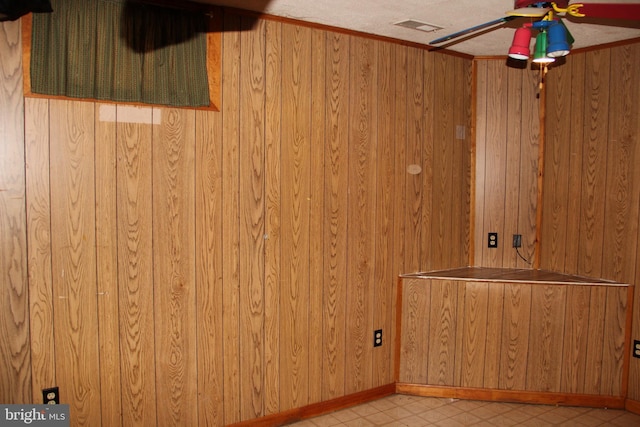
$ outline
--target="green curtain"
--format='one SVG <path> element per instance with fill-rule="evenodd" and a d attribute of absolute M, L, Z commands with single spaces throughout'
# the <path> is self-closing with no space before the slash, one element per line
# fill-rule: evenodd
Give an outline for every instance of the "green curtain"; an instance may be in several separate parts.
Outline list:
<path fill-rule="evenodd" d="M 127 0 L 52 0 L 53 14 L 33 14 L 31 65 L 31 92 L 52 95 L 177 106 L 209 106 L 209 97 L 206 58 L 207 49 L 206 40 L 207 18 L 204 13 L 159 7 Z"/>

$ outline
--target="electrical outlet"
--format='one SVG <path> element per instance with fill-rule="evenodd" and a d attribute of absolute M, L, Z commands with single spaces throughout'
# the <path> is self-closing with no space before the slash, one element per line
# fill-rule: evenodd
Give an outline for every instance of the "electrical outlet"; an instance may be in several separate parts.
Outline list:
<path fill-rule="evenodd" d="M 53 387 L 51 388 L 43 389 L 42 391 L 43 399 L 43 403 L 46 404 L 58 404 L 60 403 L 59 394 L 59 388 L 57 387 Z"/>
<path fill-rule="evenodd" d="M 640 340 L 634 340 L 633 345 L 633 357 L 638 358 L 640 358 Z"/>
<path fill-rule="evenodd" d="M 498 246 L 498 233 L 496 232 L 491 232 L 489 233 L 488 234 L 488 248 L 497 248 Z"/>
<path fill-rule="evenodd" d="M 374 341 L 373 346 L 376 347 L 382 346 L 382 329 L 379 329 L 374 331 Z"/>
<path fill-rule="evenodd" d="M 513 237 L 513 248 L 520 248 L 522 245 L 522 235 L 518 234 L 514 234 Z"/>

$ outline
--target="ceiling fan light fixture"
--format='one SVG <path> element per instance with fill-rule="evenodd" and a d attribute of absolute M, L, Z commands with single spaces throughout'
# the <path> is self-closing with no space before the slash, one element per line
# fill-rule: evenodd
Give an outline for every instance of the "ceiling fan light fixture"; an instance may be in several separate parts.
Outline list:
<path fill-rule="evenodd" d="M 547 34 L 545 31 L 541 31 L 536 37 L 536 42 L 533 62 L 541 64 L 547 64 L 555 61 L 555 58 L 547 56 Z"/>
<path fill-rule="evenodd" d="M 513 41 L 507 55 L 511 58 L 519 60 L 528 60 L 530 55 L 531 28 L 523 27 L 516 29 Z"/>
<path fill-rule="evenodd" d="M 547 52 L 547 56 L 554 58 L 568 55 L 570 51 L 570 45 L 567 39 L 567 31 L 565 26 L 559 23 L 556 23 L 549 26 L 547 30 L 547 37 L 548 41 Z"/>

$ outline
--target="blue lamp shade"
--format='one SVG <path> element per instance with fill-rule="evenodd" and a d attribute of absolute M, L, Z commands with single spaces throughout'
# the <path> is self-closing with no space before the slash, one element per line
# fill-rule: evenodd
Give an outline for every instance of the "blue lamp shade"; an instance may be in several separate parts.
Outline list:
<path fill-rule="evenodd" d="M 508 53 L 509 57 L 520 60 L 528 60 L 530 55 L 530 51 L 531 29 L 527 27 L 523 27 L 521 28 L 517 28 L 515 32 L 513 41 Z"/>
<path fill-rule="evenodd" d="M 556 58 L 547 56 L 547 33 L 543 31 L 536 36 L 536 42 L 533 62 L 543 64 L 554 62 Z"/>
<path fill-rule="evenodd" d="M 568 55 L 570 51 L 570 46 L 567 40 L 567 31 L 564 25 L 557 23 L 549 26 L 547 30 L 548 43 L 547 48 L 547 56 L 555 58 L 556 57 L 560 57 Z"/>

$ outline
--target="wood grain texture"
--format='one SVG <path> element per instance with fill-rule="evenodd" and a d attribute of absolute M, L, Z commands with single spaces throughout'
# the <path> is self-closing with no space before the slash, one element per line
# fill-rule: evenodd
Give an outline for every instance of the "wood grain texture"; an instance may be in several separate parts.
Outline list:
<path fill-rule="evenodd" d="M 50 161 L 49 138 L 49 101 L 45 100 L 25 99 L 25 149 L 27 201 L 26 220 L 29 225 L 27 237 L 29 252 L 28 264 L 29 270 L 29 306 L 31 349 L 32 402 L 38 402 L 42 399 L 41 390 L 56 385 L 55 350 L 55 342 L 53 316 L 53 299 L 51 255 L 51 213 L 49 165 Z"/>
<path fill-rule="evenodd" d="M 323 400 L 323 356 L 324 338 L 322 334 L 324 318 L 323 296 L 324 290 L 323 284 L 324 272 L 324 237 L 325 218 L 323 213 L 325 192 L 324 188 L 325 178 L 325 169 L 324 165 L 326 129 L 325 115 L 327 106 L 325 95 L 327 34 L 324 30 L 313 29 L 311 36 L 311 62 L 312 76 L 311 99 L 310 176 L 314 178 L 310 179 L 309 257 L 310 261 L 309 316 L 309 403 L 314 404 Z"/>
<path fill-rule="evenodd" d="M 240 314 L 239 301 L 239 258 L 240 254 L 239 229 L 239 159 L 239 138 L 240 78 L 241 58 L 240 41 L 241 29 L 239 16 L 225 13 L 223 45 L 223 80 L 222 131 L 223 135 L 222 148 L 223 152 L 222 169 L 223 188 L 222 203 L 224 211 L 222 240 L 223 258 L 223 307 L 222 311 L 224 338 L 223 345 L 224 377 L 224 424 L 230 424 L 240 421 L 240 340 L 238 327 Z"/>
<path fill-rule="evenodd" d="M 592 284 L 567 280 L 553 284 L 535 281 L 505 282 L 498 279 L 468 280 L 460 275 L 450 278 L 420 278 L 405 276 L 402 280 L 398 382 L 456 389 L 463 393 L 469 389 L 498 391 L 533 392 L 551 395 L 570 394 L 576 396 L 620 397 L 625 384 L 625 337 L 629 331 L 628 285 L 610 283 Z M 588 301 L 589 295 L 596 293 L 607 299 Z M 600 307 L 589 309 L 589 304 Z"/>
<path fill-rule="evenodd" d="M 3 308 L 0 318 L 0 333 L 4 338 L 0 346 L 0 363 L 5 373 L 0 381 L 0 401 L 8 403 L 26 403 L 31 401 L 32 393 L 30 357 L 29 314 L 29 294 L 27 278 L 27 236 L 25 198 L 24 105 L 22 89 L 21 42 L 21 31 L 20 22 L 0 22 L 0 55 L 2 59 L 0 66 L 0 134 L 3 138 L 0 142 L 0 221 L 0 302 Z"/>
<path fill-rule="evenodd" d="M 96 257 L 101 261 L 96 263 L 96 271 L 99 335 L 101 413 L 103 425 L 117 426 L 122 424 L 121 377 L 121 363 L 119 309 L 117 238 L 117 187 L 113 185 L 117 178 L 117 137 L 115 121 L 100 120 L 100 109 L 103 104 L 95 104 L 95 141 L 95 169 L 96 181 L 95 190 Z"/>
<path fill-rule="evenodd" d="M 408 48 L 407 66 L 406 124 L 407 128 L 406 141 L 406 162 L 405 169 L 410 165 L 419 165 L 423 170 L 427 165 L 423 162 L 424 124 L 424 53 L 416 49 Z M 404 260 L 404 272 L 416 272 L 422 270 L 421 259 L 422 230 L 421 223 L 422 217 L 423 183 L 421 174 L 407 174 L 405 192 L 406 190 L 405 207 L 405 231 L 410 238 L 405 239 Z"/>
<path fill-rule="evenodd" d="M 51 159 L 51 214 L 52 250 L 54 327 L 56 331 L 56 381 L 61 390 L 65 390 L 77 425 L 98 426 L 101 422 L 97 301 L 96 266 L 94 139 L 94 106 L 89 103 L 77 103 L 66 101 L 50 101 Z"/>
<path fill-rule="evenodd" d="M 527 362 L 526 375 L 527 386 L 537 390 L 556 392 L 560 391 L 563 339 L 564 329 L 563 320 L 565 316 L 566 296 L 566 287 L 557 287 L 549 285 L 531 287 L 531 311 L 530 320 L 531 324 Z"/>
<path fill-rule="evenodd" d="M 428 336 L 430 317 L 429 313 L 430 303 L 430 281 L 423 281 L 416 279 L 403 279 L 402 292 L 403 299 L 402 303 L 401 324 L 400 365 L 398 381 L 402 382 L 423 384 L 427 383 L 428 373 L 428 367 L 426 358 L 428 354 L 430 341 Z"/>
<path fill-rule="evenodd" d="M 153 211 L 154 311 L 157 402 L 164 402 L 157 407 L 159 425 L 197 424 L 198 417 L 197 404 L 197 382 L 193 380 L 197 374 L 196 315 L 195 263 L 194 224 L 195 191 L 194 180 L 195 156 L 195 111 L 172 109 L 153 110 L 155 115 L 162 110 L 162 125 L 154 126 L 152 154 L 154 160 L 152 172 L 153 190 Z"/>
<path fill-rule="evenodd" d="M 311 103 L 307 95 L 311 90 L 311 30 L 290 25 L 282 25 L 282 38 L 288 41 L 282 48 L 282 74 L 287 77 L 283 80 L 282 141 L 282 179 L 284 183 L 282 195 L 282 256 L 284 260 L 280 291 L 281 315 L 280 333 L 281 339 L 280 366 L 281 371 L 280 386 L 292 392 L 281 396 L 281 411 L 308 404 L 309 394 L 309 317 L 309 283 L 310 265 L 308 257 L 310 242 L 309 230 L 310 224 L 310 147 L 311 127 L 309 111 Z"/>
<path fill-rule="evenodd" d="M 429 384 L 440 385 L 453 384 L 454 382 L 457 325 L 458 317 L 458 290 L 455 281 L 431 281 L 431 301 L 429 309 L 429 332 L 428 336 L 429 346 L 427 360 L 427 369 L 428 375 L 427 380 Z"/>
<path fill-rule="evenodd" d="M 350 261 L 347 266 L 348 281 L 347 296 L 347 333 L 345 374 L 346 392 L 351 393 L 370 388 L 372 384 L 372 350 L 369 343 L 373 326 L 373 292 L 375 249 L 373 236 L 369 231 L 374 229 L 377 213 L 375 207 L 376 183 L 376 164 L 377 138 L 376 107 L 374 97 L 377 84 L 377 45 L 370 40 L 351 38 L 352 65 L 350 71 L 351 88 L 350 95 L 349 158 L 348 209 L 348 221 L 349 235 L 347 240 L 350 256 Z"/>
<path fill-rule="evenodd" d="M 41 169 L 29 171 L 30 214 L 34 220 L 57 225 L 50 242 L 43 226 L 29 228 L 39 251 L 34 263 L 40 300 L 32 299 L 30 322 L 35 326 L 49 315 L 59 326 L 58 293 L 64 227 L 69 226 L 59 197 L 72 185 L 57 172 L 77 170 L 92 178 L 79 183 L 73 193 L 84 197 L 78 205 L 66 201 L 65 210 L 82 216 L 82 227 L 95 242 L 78 265 L 88 284 L 80 290 L 92 294 L 93 317 L 82 325 L 94 331 L 89 343 L 80 335 L 73 340 L 96 347 L 90 362 L 80 368 L 69 359 L 60 372 L 58 361 L 70 340 L 41 329 L 31 339 L 49 336 L 56 353 L 37 354 L 38 369 L 31 377 L 34 384 L 57 384 L 75 407 L 88 407 L 86 396 L 67 392 L 88 383 L 72 370 L 92 373 L 91 402 L 98 402 L 93 414 L 105 424 L 140 425 L 175 424 L 177 419 L 192 425 L 226 425 L 284 413 L 389 386 L 395 366 L 390 346 L 394 339 L 396 276 L 412 263 L 417 269 L 431 264 L 434 247 L 443 249 L 436 263 L 456 267 L 463 251 L 445 248 L 443 241 L 463 235 L 470 216 L 443 216 L 454 204 L 435 192 L 446 190 L 459 195 L 468 191 L 456 170 L 468 147 L 467 140 L 451 150 L 453 118 L 436 145 L 435 134 L 437 65 L 466 79 L 472 64 L 383 41 L 224 11 L 222 18 L 222 101 L 220 112 L 126 106 L 78 101 L 30 101 L 28 123 L 32 145 L 27 153 Z M 450 84 L 439 95 L 451 118 L 471 102 L 458 100 Z M 66 129 L 80 130 L 77 145 L 92 152 L 74 164 Z M 371 333 L 383 328 L 384 346 L 372 349 Z M 46 122 L 49 103 L 65 113 L 52 116 L 57 122 Z M 407 174 L 407 165 L 418 164 L 424 171 L 417 176 Z M 436 226 L 430 208 L 435 199 L 441 213 Z M 438 186 L 434 186 L 434 150 L 438 150 Z M 54 138 L 55 158 L 49 161 L 48 136 Z M 431 247 L 430 232 L 439 228 L 439 244 Z M 76 310 L 92 307 L 75 302 L 67 307 Z M 410 259 L 403 256 L 409 250 L 416 255 Z"/>
<path fill-rule="evenodd" d="M 343 189 L 347 187 L 349 178 L 348 171 L 349 75 L 350 37 L 343 34 L 327 34 L 326 88 L 327 106 L 326 115 L 327 139 L 325 145 L 325 197 L 324 214 L 326 223 L 323 237 L 325 245 L 324 303 L 325 311 L 323 332 L 324 336 L 323 367 L 324 376 L 323 387 L 323 400 L 335 398 L 345 393 L 345 362 L 346 330 L 347 256 L 347 217 L 343 214 L 347 211 L 348 195 Z"/>
<path fill-rule="evenodd" d="M 263 367 L 264 363 L 264 237 L 265 231 L 264 154 L 265 50 L 265 30 L 264 21 L 260 21 L 254 26 L 251 18 L 243 16 L 241 40 L 242 49 L 241 62 L 248 65 L 241 68 L 240 83 L 240 120 L 244 125 L 240 128 L 239 165 L 240 174 L 239 193 L 240 235 L 240 352 L 243 356 L 240 360 L 240 375 L 245 379 L 241 383 L 241 419 L 252 419 L 264 415 L 263 401 L 264 385 Z"/>
<path fill-rule="evenodd" d="M 634 166 L 637 157 L 639 105 L 634 101 L 640 92 L 640 78 L 629 70 L 637 69 L 639 45 L 635 43 L 572 56 L 564 70 L 555 70 L 548 80 L 547 159 L 554 169 L 563 174 L 558 176 L 567 184 L 560 186 L 556 184 L 556 173 L 545 176 L 545 206 L 542 235 L 543 269 L 556 265 L 567 273 L 597 276 L 636 284 L 640 273 L 637 267 L 637 242 L 639 218 L 638 205 L 639 171 Z M 600 323 L 604 295 L 592 293 L 589 309 L 589 344 L 602 342 Z M 583 385 L 585 392 L 597 392 L 600 379 L 599 363 L 603 355 L 597 352 L 589 355 Z M 629 396 L 637 398 L 640 394 L 640 366 L 631 360 Z M 637 294 L 634 306 L 634 331 L 639 330 Z M 567 108 L 574 112 L 568 122 L 553 120 L 566 115 Z"/>
<path fill-rule="evenodd" d="M 279 362 L 280 346 L 280 299 L 279 285 L 281 278 L 283 261 L 281 255 L 281 194 L 282 190 L 281 167 L 281 130 L 282 96 L 281 63 L 282 37 L 281 24 L 267 20 L 265 32 L 266 43 L 265 96 L 265 201 L 266 205 L 265 242 L 265 386 L 264 400 L 265 414 L 279 413 L 280 404 L 280 366 Z"/>
<path fill-rule="evenodd" d="M 392 344 L 393 298 L 395 294 L 393 267 L 393 254 L 394 194 L 396 190 L 394 186 L 395 170 L 395 134 L 394 130 L 395 118 L 393 107 L 395 103 L 395 46 L 388 44 L 380 45 L 377 64 L 377 90 L 374 96 L 377 101 L 376 123 L 377 121 L 376 194 L 375 210 L 377 214 L 375 220 L 375 247 L 373 319 L 372 330 L 383 330 L 383 346 L 374 349 L 372 367 L 372 386 L 376 387 L 391 383 L 393 378 L 391 359 Z"/>
<path fill-rule="evenodd" d="M 539 70 L 505 68 L 503 61 L 489 60 L 476 63 L 475 135 L 476 145 L 475 165 L 474 208 L 475 217 L 471 220 L 475 229 L 474 238 L 474 266 L 511 268 L 515 267 L 528 268 L 535 264 L 538 202 L 539 112 L 538 84 Z M 521 257 L 512 249 L 511 240 L 512 234 L 521 234 L 523 246 L 520 250 Z M 498 248 L 487 248 L 487 237 L 490 232 L 498 232 Z"/>
<path fill-rule="evenodd" d="M 478 366 L 484 366 L 484 359 L 486 351 L 486 343 L 488 312 L 489 285 L 486 283 L 468 282 L 464 282 L 464 292 L 462 304 L 464 304 L 462 319 L 459 322 L 463 324 L 463 334 L 460 365 L 461 377 L 459 385 L 463 387 L 476 387 L 480 388 L 484 386 L 483 370 L 478 368 Z"/>
<path fill-rule="evenodd" d="M 152 130 L 150 124 L 117 123 L 117 174 L 115 183 L 117 191 L 117 233 L 120 334 L 122 393 L 123 425 L 143 425 L 156 422 L 156 380 L 154 310 L 153 267 L 152 192 Z M 152 109 L 145 109 L 147 123 L 152 120 Z"/>
<path fill-rule="evenodd" d="M 222 304 L 223 298 L 223 259 L 222 242 L 224 209 L 222 205 L 223 182 L 222 171 L 222 118 L 220 114 L 202 111 L 196 113 L 196 202 L 196 235 L 201 237 L 196 239 L 197 350 L 198 368 L 198 425 L 224 425 L 224 365 L 220 350 L 224 345 L 223 316 Z"/>

